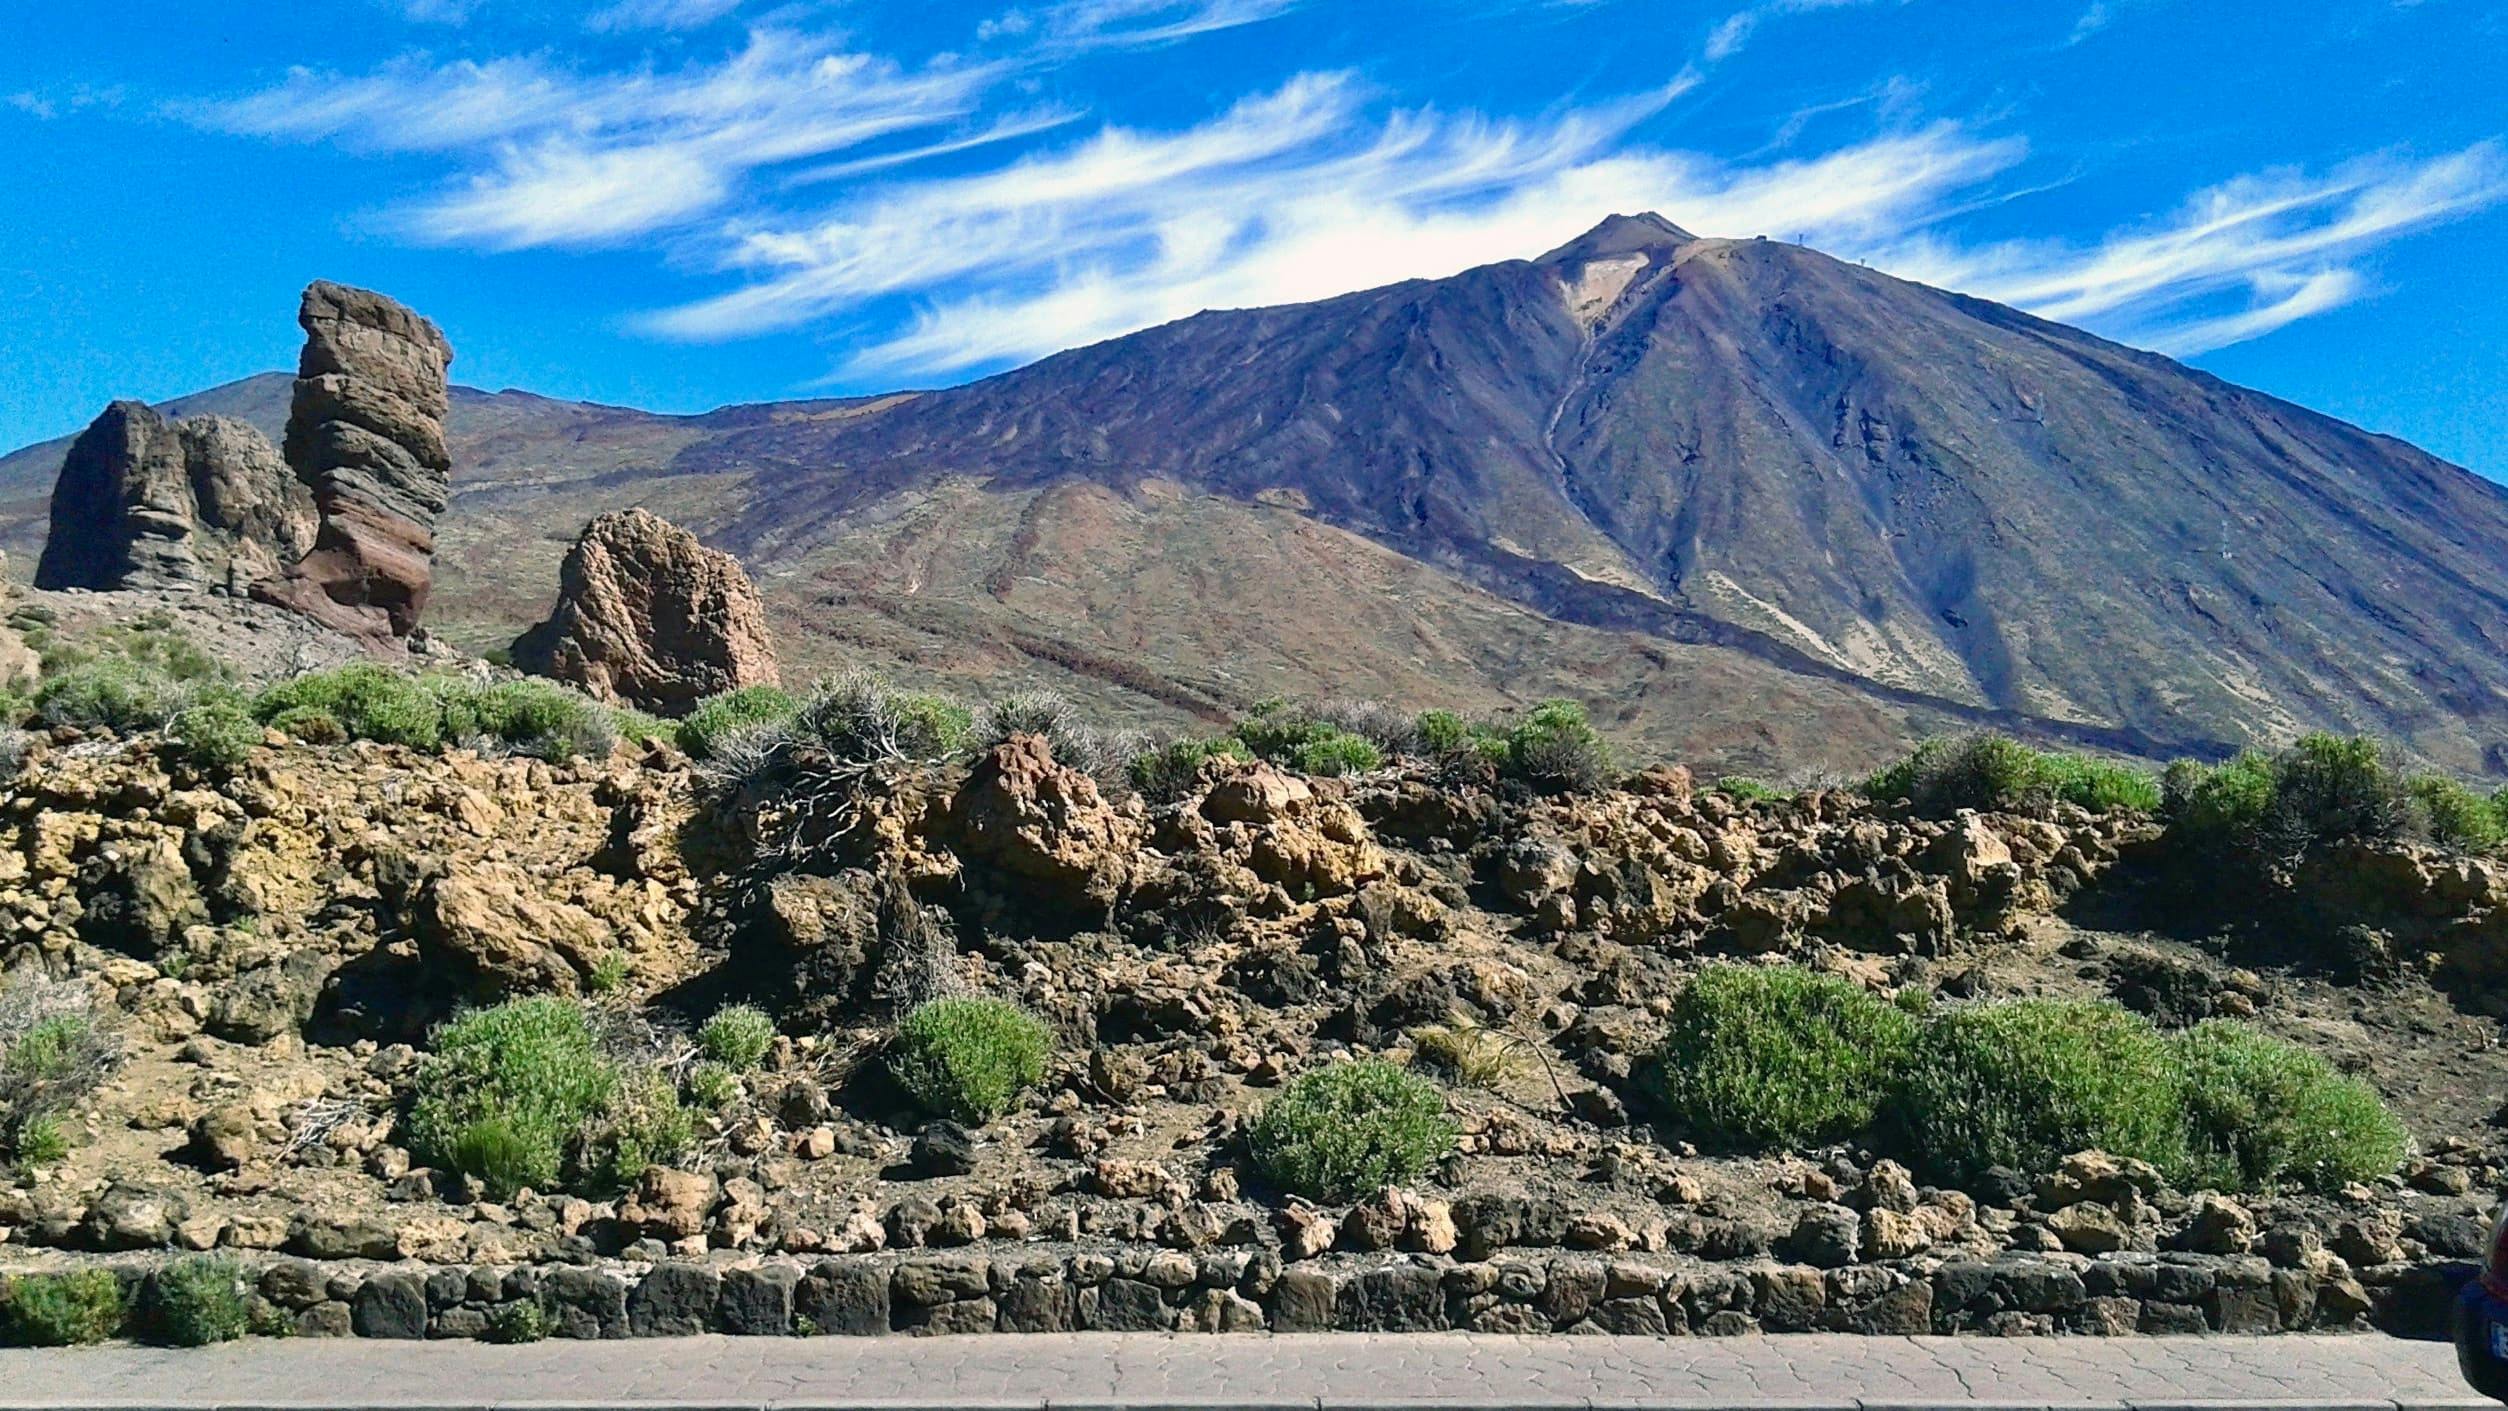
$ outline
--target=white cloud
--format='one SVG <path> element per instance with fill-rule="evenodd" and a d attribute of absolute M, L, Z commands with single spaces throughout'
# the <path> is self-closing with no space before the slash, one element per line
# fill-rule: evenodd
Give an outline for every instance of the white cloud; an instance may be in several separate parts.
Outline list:
<path fill-rule="evenodd" d="M 678 30 L 698 28 L 723 18 L 739 8 L 743 0 L 619 0 L 587 18 L 585 27 L 597 32 L 659 29 Z"/>
<path fill-rule="evenodd" d="M 34 118 L 47 121 L 57 116 L 59 107 L 52 101 L 32 92 L 18 92 L 7 95 L 6 101 L 9 106 Z"/>
<path fill-rule="evenodd" d="M 1764 2 L 1730 14 L 1710 31 L 1704 50 L 1706 61 L 1713 63 L 1730 58 L 1748 45 L 1764 22 L 1781 16 L 1868 5 L 1880 0 L 1762 0 Z"/>
<path fill-rule="evenodd" d="M 587 75 L 555 70 L 529 58 L 435 65 L 409 61 L 354 80 L 300 69 L 277 88 L 232 101 L 182 109 L 197 121 L 229 131 L 297 140 L 332 140 L 357 149 L 448 154 L 464 165 L 450 193 L 405 212 L 409 230 L 422 239 L 506 247 L 608 243 L 685 222 L 732 202 L 747 172 L 845 151 L 893 134 L 944 127 L 974 112 L 998 73 L 983 67 L 941 67 L 912 73 L 885 59 L 840 51 L 824 38 L 762 29 L 724 61 L 663 74 L 647 70 Z"/>
<path fill-rule="evenodd" d="M 1903 274 L 2023 307 L 2050 319 L 2088 325 L 2171 352 L 2196 353 L 2251 338 L 2354 300 L 2366 293 L 2366 280 L 2343 262 L 2401 235 L 2508 200 L 2508 153 L 2495 140 L 2416 163 L 2387 158 L 2359 161 L 2320 176 L 2285 170 L 2244 176 L 2197 193 L 2168 221 L 2082 246 L 2061 242 L 2004 242 L 1966 248 L 1922 240 L 1875 253 L 1875 259 Z M 2246 307 L 2222 315 L 2218 305 L 2242 300 Z"/>
<path fill-rule="evenodd" d="M 1297 7 L 1303 0 L 1061 0 L 1040 10 L 1013 9 L 978 25 L 979 40 L 1029 39 L 1047 51 L 1149 47 L 1272 19 Z"/>

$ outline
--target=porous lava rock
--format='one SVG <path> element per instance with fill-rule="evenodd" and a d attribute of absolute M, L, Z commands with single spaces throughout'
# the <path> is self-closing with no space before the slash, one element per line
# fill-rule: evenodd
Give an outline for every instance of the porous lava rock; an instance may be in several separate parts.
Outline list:
<path fill-rule="evenodd" d="M 779 681 L 777 659 L 757 590 L 733 555 L 704 547 L 693 534 L 640 507 L 600 515 L 587 526 L 561 567 L 559 596 L 548 618 L 516 639 L 512 649 L 516 666 L 578 686 L 598 699 L 677 716 L 710 694 Z"/>

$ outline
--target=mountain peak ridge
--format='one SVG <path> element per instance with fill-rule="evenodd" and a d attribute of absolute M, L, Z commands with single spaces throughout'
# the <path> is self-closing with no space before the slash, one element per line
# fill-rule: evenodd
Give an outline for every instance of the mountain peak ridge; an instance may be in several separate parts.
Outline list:
<path fill-rule="evenodd" d="M 1539 256 L 1534 263 L 1545 264 L 1563 263 L 1633 254 L 1670 254 L 1700 238 L 1655 212 L 1644 211 L 1631 214 L 1612 214 L 1580 236 Z"/>

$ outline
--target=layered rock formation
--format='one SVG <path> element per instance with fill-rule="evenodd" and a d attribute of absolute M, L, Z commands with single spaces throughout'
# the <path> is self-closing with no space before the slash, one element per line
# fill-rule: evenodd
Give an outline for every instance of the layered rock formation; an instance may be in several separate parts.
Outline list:
<path fill-rule="evenodd" d="M 596 698 L 670 714 L 682 713 L 709 694 L 778 681 L 777 661 L 757 590 L 733 556 L 702 546 L 694 535 L 641 508 L 602 514 L 589 524 L 562 564 L 559 597 L 549 617 L 514 641 L 513 658 L 520 668 L 577 685 Z"/>
<path fill-rule="evenodd" d="M 260 431 L 243 422 L 214 416 L 169 420 L 143 403 L 113 402 L 70 447 L 52 497 L 50 530 L 35 578 L 41 588 L 161 590 L 208 586 L 238 592 L 294 563 L 313 541 L 315 514 L 312 498 Z"/>
<path fill-rule="evenodd" d="M 305 291 L 298 318 L 307 335 L 294 388 L 284 447 L 287 463 L 311 490 L 322 519 L 312 550 L 282 579 L 256 588 L 257 596 L 290 606 L 342 631 L 377 639 L 404 637 L 417 626 L 430 592 L 435 521 L 450 499 L 450 459 L 445 440 L 452 349 L 436 325 L 386 296 L 318 280 Z"/>

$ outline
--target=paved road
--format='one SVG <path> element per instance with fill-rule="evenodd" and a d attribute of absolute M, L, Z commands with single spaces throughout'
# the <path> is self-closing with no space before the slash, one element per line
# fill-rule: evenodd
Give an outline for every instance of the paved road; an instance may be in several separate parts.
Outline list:
<path fill-rule="evenodd" d="M 194 1351 L 127 1348 L 0 1352 L 0 1408 L 311 1411 L 447 1411 L 451 1408 L 627 1408 L 631 1411 L 835 1408 L 988 1411 L 992 1408 L 1191 1408 L 1195 1411 L 1435 1407 L 1447 1411 L 1665 1407 L 1696 1411 L 1971 1411 L 2018 1408 L 2220 1411 L 2227 1408 L 2488 1408 L 2458 1381 L 2449 1347 L 2366 1336 L 2013 1340 L 1820 1336 L 1713 1339 L 1342 1334 L 1220 1337 L 1102 1334 L 865 1340 L 697 1338 L 619 1342 L 549 1342 L 520 1347 L 350 1340 L 255 1342 Z"/>

